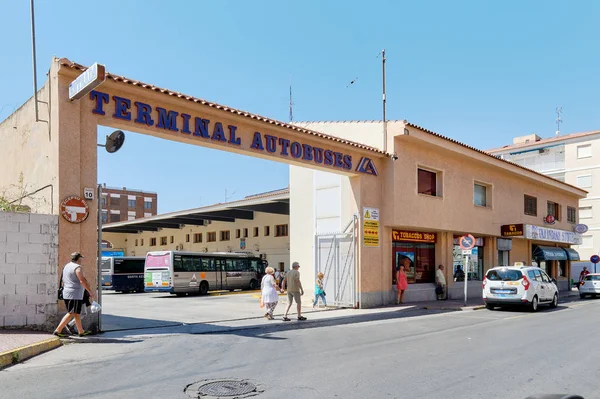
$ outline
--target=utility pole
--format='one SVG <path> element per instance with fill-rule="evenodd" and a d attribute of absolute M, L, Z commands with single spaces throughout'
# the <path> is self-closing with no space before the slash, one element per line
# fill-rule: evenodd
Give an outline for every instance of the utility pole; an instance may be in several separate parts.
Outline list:
<path fill-rule="evenodd" d="M 386 108 L 386 64 L 385 49 L 382 49 L 382 88 L 383 94 L 382 98 L 383 104 L 383 115 L 382 119 L 383 127 L 383 141 L 384 139 L 383 147 L 383 151 L 387 153 L 387 131 Z"/>
<path fill-rule="evenodd" d="M 289 94 L 289 122 L 291 123 L 293 120 L 293 107 L 292 94 L 292 90 L 291 75 L 290 75 Z"/>
<path fill-rule="evenodd" d="M 38 122 L 39 120 L 38 106 L 37 89 L 37 73 L 36 56 L 35 33 L 34 7 L 34 0 L 30 0 L 31 27 L 32 39 L 32 49 L 33 71 L 34 101 L 35 117 L 35 121 Z"/>

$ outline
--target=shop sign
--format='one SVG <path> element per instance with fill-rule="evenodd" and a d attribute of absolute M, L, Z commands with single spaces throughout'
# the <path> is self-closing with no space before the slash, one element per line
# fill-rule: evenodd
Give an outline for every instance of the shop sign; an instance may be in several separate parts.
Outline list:
<path fill-rule="evenodd" d="M 366 247 L 379 247 L 379 208 L 371 208 L 363 207 L 363 245 Z"/>
<path fill-rule="evenodd" d="M 501 235 L 504 237 L 524 236 L 524 224 L 510 224 L 508 225 L 502 225 L 501 228 Z"/>
<path fill-rule="evenodd" d="M 83 97 L 96 87 L 105 81 L 106 75 L 105 70 L 105 66 L 95 63 L 88 68 L 72 82 L 69 84 L 69 100 L 75 100 Z"/>
<path fill-rule="evenodd" d="M 230 147 L 240 147 L 243 139 L 237 135 L 238 126 L 227 124 L 198 116 L 188 114 L 179 110 L 167 109 L 138 101 L 94 90 L 90 92 L 89 99 L 93 102 L 92 111 L 95 115 L 105 116 L 108 112 L 114 119 L 132 122 L 159 130 L 175 133 L 182 137 L 194 137 L 215 144 L 221 144 Z M 359 161 L 350 155 L 334 151 L 330 149 L 317 147 L 304 143 L 255 131 L 250 145 L 250 149 L 258 152 L 271 154 L 307 163 L 329 166 L 343 170 L 356 172 L 378 176 L 378 172 L 372 159 L 362 156 Z"/>
<path fill-rule="evenodd" d="M 550 214 L 546 216 L 544 220 L 546 224 L 555 224 L 556 219 L 555 218 L 553 215 Z"/>
<path fill-rule="evenodd" d="M 398 241 L 421 242 L 434 243 L 437 241 L 437 237 L 436 233 L 428 233 L 412 231 L 408 231 L 392 230 L 392 241 Z"/>
<path fill-rule="evenodd" d="M 581 235 L 577 233 L 568 231 L 543 227 L 532 225 L 525 225 L 525 238 L 534 240 L 547 241 L 577 245 L 581 245 L 582 241 Z"/>

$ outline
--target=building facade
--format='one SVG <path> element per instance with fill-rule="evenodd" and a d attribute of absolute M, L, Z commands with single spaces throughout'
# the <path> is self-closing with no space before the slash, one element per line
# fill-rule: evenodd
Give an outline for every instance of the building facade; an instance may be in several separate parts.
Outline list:
<path fill-rule="evenodd" d="M 122 221 L 133 220 L 157 215 L 158 208 L 157 205 L 157 193 L 128 189 L 124 186 L 122 189 L 109 187 L 104 184 L 102 190 L 101 206 L 102 212 L 102 223 L 112 223 Z"/>
<path fill-rule="evenodd" d="M 513 138 L 513 143 L 499 148 L 488 150 L 490 154 L 526 167 L 587 191 L 588 195 L 580 200 L 574 215 L 569 215 L 578 223 L 587 225 L 588 229 L 582 236 L 582 244 L 572 247 L 578 251 L 582 260 L 588 260 L 594 254 L 598 254 L 600 250 L 600 163 L 593 156 L 600 154 L 600 131 L 590 131 L 592 132 L 577 133 L 553 137 L 544 139 L 535 134 Z M 539 209 L 540 217 L 552 212 L 553 204 L 547 204 L 547 209 Z"/>
<path fill-rule="evenodd" d="M 147 218 L 142 222 L 126 222 L 103 225 L 103 240 L 109 242 L 113 252 L 122 252 L 126 256 L 145 256 L 147 252 L 173 250 L 193 252 L 250 252 L 260 257 L 277 270 L 289 270 L 290 266 L 289 215 L 254 211 L 251 219 L 234 218 L 230 221 L 210 220 L 210 213 L 221 215 L 232 207 L 244 207 L 247 203 L 257 204 L 257 198 L 266 200 L 258 203 L 266 204 L 267 200 L 275 196 L 281 201 L 289 200 L 289 190 L 285 189 L 266 194 L 247 197 L 243 200 L 209 206 L 176 213 L 180 217 L 201 213 L 205 214 L 205 222 L 197 225 L 180 225 L 176 228 L 164 228 L 157 231 L 144 231 L 145 226 L 152 226 L 160 220 L 173 220 L 168 214 Z M 139 227 L 139 232 L 114 232 L 127 229 L 134 230 Z"/>
<path fill-rule="evenodd" d="M 364 285 L 385 287 L 378 291 L 363 286 L 361 300 L 376 303 L 393 303 L 395 296 L 396 271 L 400 265 L 409 263 L 407 301 L 434 299 L 435 271 L 440 264 L 444 265 L 451 299 L 464 296 L 464 260 L 458 239 L 465 234 L 472 234 L 476 241 L 466 269 L 469 296 L 481 296 L 481 280 L 489 268 L 499 265 L 511 265 L 518 261 L 530 265 L 534 260 L 558 281 L 561 289 L 568 289 L 570 262 L 580 258 L 569 248 L 582 240 L 581 236 L 573 232 L 576 221 L 572 216 L 585 191 L 528 169 L 506 162 L 486 153 L 404 121 L 390 121 L 388 125 L 389 148 L 393 159 L 382 182 L 384 205 L 380 210 L 380 244 L 389 260 L 381 273 L 370 273 L 368 278 L 359 278 Z M 351 194 L 351 185 L 346 177 L 292 166 L 290 170 L 292 242 L 330 231 L 340 231 L 353 216 L 346 203 Z M 382 146 L 382 122 L 304 122 L 300 126 L 360 141 L 372 146 Z M 547 203 L 555 204 L 556 222 L 547 224 L 542 217 Z M 300 198 L 312 199 L 310 206 L 300 205 Z M 366 273 L 376 265 L 363 266 L 361 273 Z M 539 212 L 533 212 L 531 206 L 539 208 Z M 313 257 L 319 250 L 313 246 Z"/>

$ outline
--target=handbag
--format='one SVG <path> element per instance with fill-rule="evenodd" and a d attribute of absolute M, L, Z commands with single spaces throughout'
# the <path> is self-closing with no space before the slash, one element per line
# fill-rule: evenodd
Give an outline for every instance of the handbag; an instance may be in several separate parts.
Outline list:
<path fill-rule="evenodd" d="M 443 288 L 442 286 L 438 284 L 435 290 L 435 292 L 437 295 L 441 295 L 443 292 Z"/>
<path fill-rule="evenodd" d="M 62 282 L 63 284 L 63 280 L 62 271 L 61 274 L 58 290 L 58 300 L 63 300 L 63 290 L 64 288 Z"/>

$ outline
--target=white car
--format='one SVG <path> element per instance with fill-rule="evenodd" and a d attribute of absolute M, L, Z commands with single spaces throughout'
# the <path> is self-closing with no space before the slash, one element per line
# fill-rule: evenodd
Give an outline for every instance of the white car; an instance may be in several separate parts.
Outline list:
<path fill-rule="evenodd" d="M 483 280 L 483 299 L 487 308 L 491 310 L 497 307 L 519 305 L 529 306 L 532 311 L 537 311 L 539 304 L 548 304 L 554 308 L 558 306 L 558 290 L 555 279 L 550 278 L 541 268 L 530 266 L 502 266 L 500 267 L 495 267 L 489 270 Z"/>
<path fill-rule="evenodd" d="M 586 275 L 583 281 L 579 286 L 580 298 L 584 298 L 588 295 L 595 297 L 600 294 L 600 273 L 593 273 Z"/>

